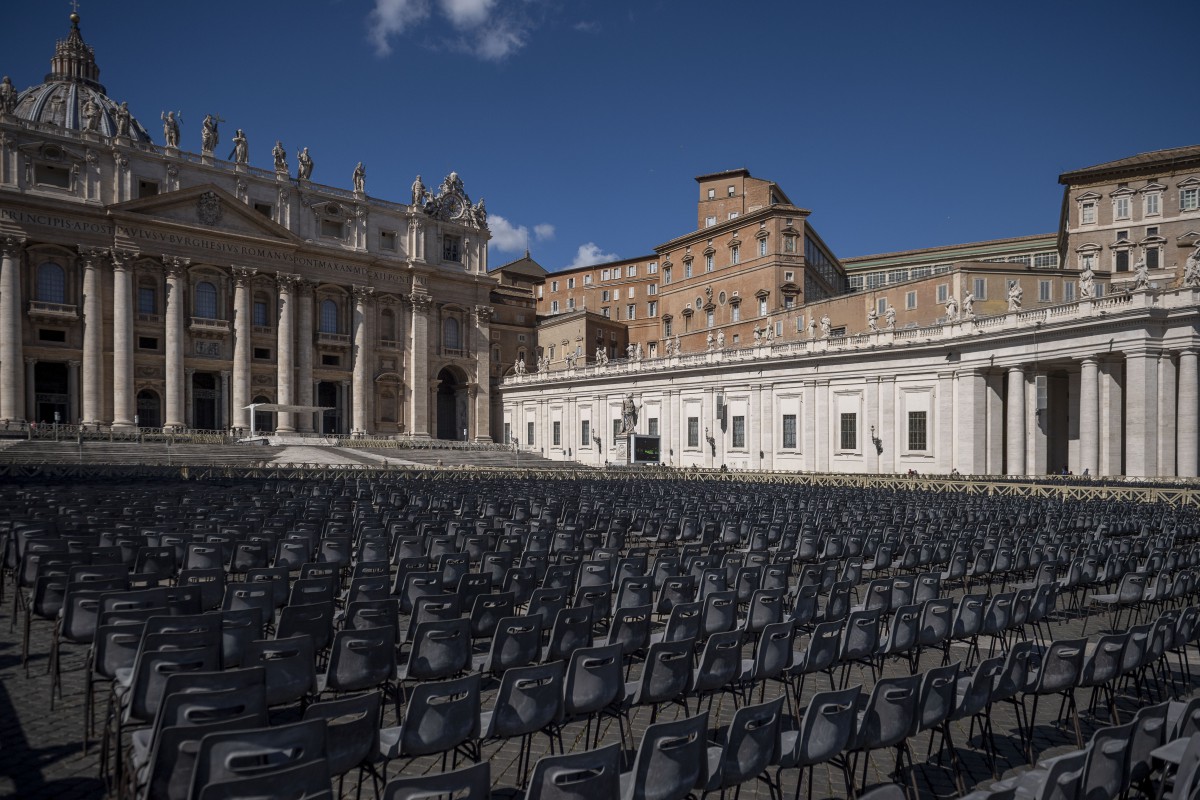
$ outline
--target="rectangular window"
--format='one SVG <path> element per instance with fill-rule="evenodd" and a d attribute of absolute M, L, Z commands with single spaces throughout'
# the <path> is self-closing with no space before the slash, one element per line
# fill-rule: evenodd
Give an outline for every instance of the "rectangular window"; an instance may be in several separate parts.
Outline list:
<path fill-rule="evenodd" d="M 672 271 L 670 267 L 664 268 L 663 275 L 663 281 L 664 285 L 669 285 L 672 281 Z"/>
<path fill-rule="evenodd" d="M 321 360 L 322 366 L 333 367 L 339 367 L 341 363 L 340 356 L 335 354 L 321 354 Z"/>
<path fill-rule="evenodd" d="M 567 303 L 567 310 L 574 310 L 576 306 L 576 302 L 574 298 L 568 298 Z"/>
<path fill-rule="evenodd" d="M 1160 265 L 1160 251 L 1158 247 L 1146 247 L 1145 254 L 1146 264 L 1148 269 L 1158 269 Z"/>
<path fill-rule="evenodd" d="M 270 361 L 272 356 L 270 348 L 256 347 L 252 349 L 253 358 L 256 360 Z"/>
<path fill-rule="evenodd" d="M 745 416 L 733 416 L 732 421 L 732 447 L 736 449 L 742 449 L 746 447 L 745 424 Z"/>
<path fill-rule="evenodd" d="M 917 293 L 914 291 L 908 291 L 906 294 L 906 310 L 912 310 L 917 308 Z"/>
<path fill-rule="evenodd" d="M 612 419 L 612 442 L 615 444 L 622 429 L 622 419 Z"/>
<path fill-rule="evenodd" d="M 840 449 L 843 451 L 853 451 L 857 449 L 857 413 L 842 413 L 840 416 Z"/>
<path fill-rule="evenodd" d="M 253 304 L 253 326 L 265 327 L 269 326 L 268 306 L 265 301 L 256 300 Z"/>
<path fill-rule="evenodd" d="M 138 337 L 138 348 L 144 350 L 157 350 L 158 346 L 158 339 L 154 337 Z"/>
<path fill-rule="evenodd" d="M 664 320 L 663 325 L 664 337 L 668 337 L 672 336 L 672 332 L 673 328 L 672 324 L 673 320 L 667 319 L 669 320 Z"/>
<path fill-rule="evenodd" d="M 648 436 L 659 436 L 659 419 L 656 417 L 649 417 L 647 423 Z"/>
<path fill-rule="evenodd" d="M 1180 190 L 1180 211 L 1193 211 L 1200 208 L 1200 188 L 1196 187 L 1191 187 Z"/>
<path fill-rule="evenodd" d="M 626 307 L 626 319 L 631 320 L 635 319 L 635 314 L 636 304 L 628 304 Z"/>
<path fill-rule="evenodd" d="M 712 308 L 706 311 L 706 326 L 710 328 L 714 326 L 715 322 L 715 312 Z"/>
<path fill-rule="evenodd" d="M 1116 230 L 1115 237 L 1118 242 L 1125 241 L 1129 240 L 1129 230 Z"/>
<path fill-rule="evenodd" d="M 159 192 L 159 183 L 152 181 L 139 179 L 138 184 L 138 197 L 141 198 L 156 196 Z M 255 202 L 254 208 L 257 210 L 260 204 Z M 271 206 L 267 205 L 268 211 L 266 216 L 270 216 L 269 210 Z"/>
<path fill-rule="evenodd" d="M 699 417 L 687 417 L 687 446 L 690 448 L 699 448 Z"/>
<path fill-rule="evenodd" d="M 611 271 L 610 269 L 603 269 L 601 272 L 601 280 L 606 281 L 610 279 Z"/>
<path fill-rule="evenodd" d="M 503 435 L 505 444 L 512 444 L 511 427 L 511 423 L 505 421 Z"/>
<path fill-rule="evenodd" d="M 1155 216 L 1160 214 L 1161 202 L 1161 195 L 1157 192 L 1146 194 L 1144 201 L 1144 216 Z"/>
<path fill-rule="evenodd" d="M 592 443 L 591 438 L 590 420 L 581 420 L 581 434 L 580 447 L 590 447 Z"/>
<path fill-rule="evenodd" d="M 1096 203 L 1093 201 L 1088 201 L 1081 204 L 1080 211 L 1080 223 L 1086 225 L 1096 223 Z"/>
<path fill-rule="evenodd" d="M 532 421 L 528 421 L 527 424 L 526 440 L 525 444 L 528 446 L 532 446 L 534 442 L 534 437 L 535 423 Z"/>
<path fill-rule="evenodd" d="M 647 305 L 647 317 L 653 317 L 657 316 L 657 301 L 650 301 Z"/>
<path fill-rule="evenodd" d="M 48 164 L 37 164 L 35 170 L 35 182 L 39 185 L 43 185 L 66 189 L 71 186 L 71 177 L 70 170 L 66 167 Z"/>
<path fill-rule="evenodd" d="M 658 288 L 657 284 L 649 284 L 647 287 L 647 294 L 650 296 L 654 296 L 658 294 Z"/>
<path fill-rule="evenodd" d="M 632 265 L 628 265 L 626 269 L 626 277 L 637 277 L 637 264 Z"/>
<path fill-rule="evenodd" d="M 584 276 L 583 281 L 584 286 L 591 286 L 593 283 L 593 277 L 590 273 Z"/>
<path fill-rule="evenodd" d="M 714 260 L 712 254 L 707 254 L 705 257 L 705 272 L 712 272 L 714 269 Z"/>
<path fill-rule="evenodd" d="M 775 324 L 775 336 L 778 337 L 782 336 L 783 330 L 783 322 L 778 320 Z"/>
<path fill-rule="evenodd" d="M 986 287 L 987 289 L 987 283 L 985 278 L 974 278 L 973 285 L 974 289 L 973 292 L 976 300 L 985 300 L 987 297 Z"/>
<path fill-rule="evenodd" d="M 784 309 L 792 309 L 795 303 L 795 297 L 789 294 L 784 296 Z"/>
<path fill-rule="evenodd" d="M 759 299 L 759 308 L 758 310 L 759 316 L 764 316 L 768 314 L 767 297 L 763 297 Z"/>
<path fill-rule="evenodd" d="M 796 237 L 791 235 L 783 236 L 784 249 L 783 247 L 785 253 L 794 253 L 796 249 L 795 239 Z"/>
<path fill-rule="evenodd" d="M 551 282 L 551 292 L 556 294 L 559 290 L 559 282 L 556 280 Z"/>
<path fill-rule="evenodd" d="M 1064 291 L 1064 302 L 1075 302 L 1075 293 L 1076 287 L 1074 281 L 1064 281 L 1063 287 Z"/>
<path fill-rule="evenodd" d="M 705 227 L 710 227 L 715 225 L 717 220 L 716 216 L 706 216 Z"/>
<path fill-rule="evenodd" d="M 731 248 L 731 265 L 736 265 L 740 263 L 740 247 L 735 246 Z"/>
<path fill-rule="evenodd" d="M 651 262 L 648 266 L 647 271 L 648 275 L 654 275 L 658 273 L 658 262 Z"/>
<path fill-rule="evenodd" d="M 397 248 L 397 233 L 394 231 L 380 231 L 379 235 L 380 249 L 394 252 Z M 265 206 L 264 215 L 270 217 L 270 206 Z M 256 209 L 263 204 L 256 204 Z"/>
<path fill-rule="evenodd" d="M 1056 253 L 1039 253 L 1034 255 L 1033 262 L 1033 266 L 1039 268 L 1053 268 L 1058 266 L 1058 257 Z"/>
<path fill-rule="evenodd" d="M 559 313 L 559 301 L 554 299 L 551 303 L 551 313 Z"/>
<path fill-rule="evenodd" d="M 736 185 L 729 185 L 727 190 L 728 192 L 728 197 L 736 197 Z"/>
<path fill-rule="evenodd" d="M 908 451 L 927 451 L 927 411 L 909 411 L 908 416 Z"/>
<path fill-rule="evenodd" d="M 1129 196 L 1121 196 L 1114 199 L 1114 218 L 1120 220 L 1129 219 L 1131 212 L 1131 204 Z"/>
<path fill-rule="evenodd" d="M 768 239 L 764 238 L 759 240 L 758 245 L 758 255 L 761 257 L 766 256 L 768 247 L 767 240 Z"/>
<path fill-rule="evenodd" d="M 320 223 L 320 233 L 322 237 L 339 239 L 344 238 L 344 228 L 343 224 L 340 220 L 330 219 L 322 219 Z M 448 255 L 443 255 L 446 260 L 458 261 L 457 252 L 455 248 L 455 257 L 452 258 Z M 449 246 L 448 240 L 446 245 Z"/>
<path fill-rule="evenodd" d="M 1052 287 L 1052 282 L 1048 280 L 1041 280 L 1039 283 L 1039 302 L 1051 303 L 1053 298 Z"/>
<path fill-rule="evenodd" d="M 1129 269 L 1129 250 L 1120 250 L 1115 253 L 1114 266 L 1116 272 L 1127 272 Z"/>
<path fill-rule="evenodd" d="M 937 303 L 943 304 L 947 302 L 949 290 L 948 284 L 937 284 Z"/>
<path fill-rule="evenodd" d="M 552 446 L 557 447 L 561 447 L 561 421 L 556 420 L 552 422 Z"/>
<path fill-rule="evenodd" d="M 567 289 L 575 289 L 575 279 L 572 277 L 567 279 Z"/>
<path fill-rule="evenodd" d="M 887 309 L 889 305 L 887 298 L 877 298 L 877 304 L 876 309 L 877 313 L 881 315 L 885 314 Z"/>
<path fill-rule="evenodd" d="M 782 416 L 782 447 L 786 450 L 794 450 L 797 446 L 797 416 L 793 414 L 786 414 Z"/>
<path fill-rule="evenodd" d="M 609 302 L 611 296 L 609 290 L 602 290 L 601 295 L 601 302 Z"/>
<path fill-rule="evenodd" d="M 740 304 L 731 304 L 731 322 L 740 322 Z"/>
<path fill-rule="evenodd" d="M 609 307 L 605 306 L 601 310 L 602 315 L 606 318 L 610 318 L 611 314 Z"/>
<path fill-rule="evenodd" d="M 156 289 L 149 287 L 139 287 L 138 294 L 138 311 L 142 314 L 157 314 Z"/>
<path fill-rule="evenodd" d="M 684 278 L 692 278 L 692 264 L 690 261 L 684 263 Z"/>

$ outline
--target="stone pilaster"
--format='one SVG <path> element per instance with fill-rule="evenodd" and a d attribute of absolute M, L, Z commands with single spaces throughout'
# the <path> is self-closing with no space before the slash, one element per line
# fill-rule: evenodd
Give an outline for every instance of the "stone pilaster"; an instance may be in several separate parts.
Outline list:
<path fill-rule="evenodd" d="M 958 446 L 954 434 L 954 394 L 955 374 L 950 371 L 938 373 L 938 379 L 936 401 L 936 432 L 933 437 L 927 435 L 927 447 L 931 438 L 935 449 L 935 461 L 937 472 L 948 475 L 956 465 L 955 459 Z"/>
<path fill-rule="evenodd" d="M 26 404 L 22 395 L 22 365 L 23 361 L 21 311 L 21 262 L 25 242 L 24 238 L 9 236 L 0 239 L 0 423 L 23 422 L 34 417 L 36 407 L 25 408 Z"/>
<path fill-rule="evenodd" d="M 313 362 L 314 341 L 313 282 L 302 278 L 296 285 L 297 325 L 296 376 L 296 404 L 310 406 L 315 405 L 314 399 Z M 295 422 L 298 430 L 304 432 L 312 432 L 314 428 L 314 415 L 310 411 L 299 415 Z"/>
<path fill-rule="evenodd" d="M 250 387 L 251 383 L 252 327 L 251 299 L 249 285 L 257 270 L 243 267 L 233 267 L 232 272 L 234 287 L 234 315 L 233 324 L 234 346 L 232 378 L 232 406 L 231 427 L 247 433 L 250 428 L 250 412 L 246 407 L 251 401 Z"/>
<path fill-rule="evenodd" d="M 1026 455 L 1027 451 L 1026 430 L 1027 426 L 1026 411 L 1026 380 L 1023 366 L 1008 367 L 1008 388 L 1006 406 L 1007 465 L 1006 470 L 1007 475 L 1021 476 L 1026 474 Z"/>
<path fill-rule="evenodd" d="M 491 415 L 490 400 L 490 320 L 494 312 L 490 306 L 476 305 L 474 311 L 475 333 L 474 342 L 477 390 L 472 400 L 476 422 L 474 430 L 474 441 L 492 442 L 490 430 Z"/>
<path fill-rule="evenodd" d="M 299 276 L 279 272 L 277 276 L 278 298 L 277 352 L 277 379 L 276 402 L 283 405 L 293 405 L 294 366 L 294 335 L 293 324 L 294 314 L 292 292 Z M 291 412 L 276 412 L 276 432 L 295 432 Z"/>
<path fill-rule="evenodd" d="M 191 262 L 186 258 L 164 255 L 163 264 L 167 279 L 167 285 L 165 334 L 166 350 L 165 411 L 167 416 L 163 427 L 174 430 L 182 430 L 185 426 L 184 354 L 186 304 L 184 294 L 186 271 Z"/>
<path fill-rule="evenodd" d="M 1080 383 L 1079 422 L 1080 454 L 1079 473 L 1094 476 L 1099 474 L 1100 429 L 1099 396 L 1099 362 L 1095 356 L 1086 356 L 1081 361 Z"/>
<path fill-rule="evenodd" d="M 104 381 L 103 330 L 103 302 L 101 284 L 101 266 L 108 253 L 107 249 L 79 247 L 83 272 L 83 350 L 82 395 L 83 403 L 80 423 L 90 427 L 99 426 L 103 421 L 103 385 Z"/>
<path fill-rule="evenodd" d="M 119 430 L 133 430 L 136 411 L 136 397 L 133 368 L 134 358 L 134 314 L 132 260 L 136 257 L 137 253 L 113 248 L 110 254 L 113 268 L 113 428 Z"/>
<path fill-rule="evenodd" d="M 369 334 L 369 301 L 374 291 L 373 287 L 353 286 L 353 295 L 355 303 L 353 317 L 353 367 L 352 380 L 353 392 L 352 415 L 352 436 L 364 436 L 368 433 L 370 418 L 369 398 L 373 387 L 371 362 L 373 350 Z"/>
<path fill-rule="evenodd" d="M 978 370 L 966 370 L 956 374 L 957 390 L 957 424 L 954 428 L 954 436 L 957 446 L 955 465 L 962 475 L 981 475 L 987 472 L 987 450 L 988 438 L 986 421 L 987 413 L 987 393 L 986 376 Z"/>
<path fill-rule="evenodd" d="M 412 436 L 418 438 L 429 438 L 429 393 L 427 388 L 429 384 L 428 364 L 429 358 L 429 313 L 433 299 L 427 294 L 414 294 L 410 297 L 411 309 L 409 316 L 411 325 L 407 380 L 410 387 L 411 394 L 408 406 L 410 415 L 408 428 Z"/>
<path fill-rule="evenodd" d="M 1146 348 L 1126 352 L 1125 369 L 1126 380 L 1125 433 L 1125 473 L 1131 477 L 1154 477 L 1158 468 L 1158 351 Z"/>
<path fill-rule="evenodd" d="M 1196 477 L 1200 468 L 1198 464 L 1198 430 L 1196 421 L 1200 415 L 1200 391 L 1198 387 L 1197 350 L 1190 349 L 1180 352 L 1178 370 L 1178 418 L 1192 422 L 1177 425 L 1177 469 L 1179 477 Z"/>
<path fill-rule="evenodd" d="M 1170 352 L 1162 352 L 1159 357 L 1158 368 L 1159 383 L 1157 416 L 1158 420 L 1158 477 L 1172 477 L 1176 475 L 1176 365 Z M 1195 425 L 1195 416 L 1185 424 Z"/>

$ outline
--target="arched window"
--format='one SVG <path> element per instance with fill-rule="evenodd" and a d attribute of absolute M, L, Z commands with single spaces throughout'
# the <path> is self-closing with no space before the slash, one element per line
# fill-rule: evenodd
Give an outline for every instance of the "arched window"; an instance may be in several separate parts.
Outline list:
<path fill-rule="evenodd" d="M 396 340 L 396 332 L 395 315 L 391 309 L 385 309 L 381 312 L 380 319 L 380 338 L 385 341 L 392 341 Z"/>
<path fill-rule="evenodd" d="M 65 272 L 61 266 L 53 262 L 46 262 L 38 267 L 36 278 L 36 299 L 40 301 L 63 304 L 66 302 L 65 280 Z"/>
<path fill-rule="evenodd" d="M 319 331 L 323 333 L 338 333 L 338 306 L 335 300 L 330 299 L 326 299 L 321 302 L 320 312 Z"/>
<path fill-rule="evenodd" d="M 194 313 L 197 318 L 206 319 L 217 319 L 217 289 L 211 282 L 201 281 L 196 285 L 195 294 Z"/>
<path fill-rule="evenodd" d="M 444 320 L 443 327 L 443 341 L 444 347 L 452 349 L 458 349 L 461 347 L 460 338 L 459 321 L 453 317 L 449 317 Z"/>

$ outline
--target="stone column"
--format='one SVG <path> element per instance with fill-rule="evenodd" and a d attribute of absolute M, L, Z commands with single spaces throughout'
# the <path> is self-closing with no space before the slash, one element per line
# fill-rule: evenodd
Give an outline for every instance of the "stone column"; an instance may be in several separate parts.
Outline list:
<path fill-rule="evenodd" d="M 748 462 L 750 469 L 758 470 L 762 468 L 760 453 L 762 452 L 762 439 L 761 430 L 765 420 L 762 412 L 761 389 L 761 384 L 751 384 L 749 388 L 749 406 L 745 423 L 746 428 L 745 432 L 749 458 Z"/>
<path fill-rule="evenodd" d="M 429 419 L 428 367 L 429 351 L 428 329 L 429 325 L 428 315 L 433 299 L 427 294 L 413 294 L 410 299 L 411 305 L 410 318 L 411 322 L 410 345 L 407 352 L 408 368 L 406 377 L 411 393 L 409 408 L 410 418 L 408 428 L 414 438 L 430 438 Z M 520 431 L 519 437 L 524 445 L 524 431 Z"/>
<path fill-rule="evenodd" d="M 283 273 L 277 273 L 278 299 L 277 350 L 277 379 L 276 402 L 283 405 L 293 405 L 294 365 L 294 339 L 293 322 L 294 316 L 292 290 L 299 276 Z M 276 431 L 286 433 L 295 432 L 291 412 L 276 412 Z"/>
<path fill-rule="evenodd" d="M 476 424 L 474 430 L 474 440 L 481 442 L 492 442 L 490 431 L 491 412 L 490 407 L 490 320 L 494 311 L 490 306 L 476 305 L 474 311 L 475 333 L 475 352 L 477 391 L 474 398 L 474 404 Z"/>
<path fill-rule="evenodd" d="M 1126 352 L 1125 367 L 1126 374 L 1125 437 L 1125 474 L 1131 477 L 1154 477 L 1158 468 L 1158 352 L 1147 347 Z"/>
<path fill-rule="evenodd" d="M 68 364 L 68 418 L 64 421 L 68 424 L 78 423 L 81 419 L 80 408 L 80 370 L 81 362 L 77 360 L 70 360 Z"/>
<path fill-rule="evenodd" d="M 1008 367 L 1008 381 L 1006 425 L 1007 443 L 1007 475 L 1021 476 L 1026 474 L 1026 454 L 1027 450 L 1026 431 L 1026 383 L 1024 369 L 1020 366 Z"/>
<path fill-rule="evenodd" d="M 1123 419 L 1124 397 L 1122 386 L 1123 362 L 1115 360 L 1101 362 L 1099 395 L 1098 399 L 1100 411 L 1100 474 L 1104 476 L 1116 476 L 1124 474 L 1123 448 L 1124 438 Z"/>
<path fill-rule="evenodd" d="M 248 433 L 250 426 L 250 411 L 245 407 L 251 403 L 251 390 L 252 320 L 250 283 L 257 270 L 243 267 L 233 267 L 232 274 L 235 288 L 233 328 L 234 344 L 232 379 L 232 406 L 231 427 Z"/>
<path fill-rule="evenodd" d="M 371 370 L 372 350 L 369 335 L 369 301 L 374 288 L 355 285 L 353 289 L 355 305 L 353 315 L 353 409 L 352 417 L 353 425 L 351 433 L 355 436 L 365 436 L 370 428 L 369 407 L 369 393 L 372 389 Z"/>
<path fill-rule="evenodd" d="M 36 391 L 35 369 L 37 363 L 37 359 L 33 357 L 25 357 L 25 393 L 24 404 L 29 420 L 36 422 L 41 422 L 37 418 Z"/>
<path fill-rule="evenodd" d="M 297 345 L 296 358 L 297 376 L 296 381 L 297 391 L 296 404 L 310 406 L 315 405 L 314 398 L 313 364 L 314 334 L 313 295 L 314 282 L 306 279 L 301 279 L 297 285 Z M 307 412 L 299 415 L 295 422 L 298 430 L 304 432 L 314 431 L 314 413 Z"/>
<path fill-rule="evenodd" d="M 79 247 L 83 269 L 83 333 L 82 414 L 79 421 L 88 427 L 99 426 L 103 421 L 103 377 L 104 373 L 103 338 L 103 309 L 100 262 L 108 254 L 106 249 Z"/>
<path fill-rule="evenodd" d="M 986 412 L 987 447 L 986 454 L 986 473 L 990 475 L 1004 475 L 1004 430 L 1005 424 L 1003 394 L 1005 377 L 997 372 L 988 372 L 985 377 L 987 405 Z"/>
<path fill-rule="evenodd" d="M 1094 476 L 1099 474 L 1100 416 L 1099 409 L 1099 362 L 1095 356 L 1087 356 L 1081 360 L 1079 418 L 1080 456 L 1079 472 Z"/>
<path fill-rule="evenodd" d="M 1198 464 L 1198 434 L 1196 421 L 1200 412 L 1200 393 L 1198 389 L 1197 350 L 1190 349 L 1180 352 L 1178 371 L 1178 417 L 1188 422 L 1176 426 L 1178 439 L 1177 450 L 1178 476 L 1183 477 L 1196 477 L 1200 468 Z"/>
<path fill-rule="evenodd" d="M 1176 475 L 1176 367 L 1170 352 L 1162 352 L 1159 357 L 1158 368 L 1159 377 L 1157 414 L 1158 418 L 1158 477 L 1172 477 Z M 1195 416 L 1185 423 L 1195 428 Z"/>
<path fill-rule="evenodd" d="M 217 430 L 227 429 L 230 416 L 229 404 L 230 400 L 230 382 L 231 372 L 223 369 L 220 373 L 219 395 L 220 399 L 217 414 L 216 427 Z"/>
<path fill-rule="evenodd" d="M 25 239 L 20 237 L 9 236 L 0 239 L 0 331 L 0 423 L 25 422 L 27 414 L 31 420 L 36 413 L 36 407 L 25 408 L 25 403 L 21 393 L 22 379 L 21 366 L 23 359 L 22 345 L 21 280 L 20 270 Z"/>
<path fill-rule="evenodd" d="M 954 392 L 955 374 L 951 372 L 938 373 L 936 417 L 936 434 L 932 438 L 935 449 L 935 464 L 939 473 L 949 474 L 956 464 L 955 458 L 958 445 L 954 435 Z M 927 430 L 927 447 L 930 438 Z"/>
<path fill-rule="evenodd" d="M 167 277 L 166 328 L 165 332 L 166 348 L 165 410 L 166 416 L 164 427 L 173 430 L 181 430 L 185 427 L 184 388 L 184 324 L 186 313 L 184 293 L 186 271 L 191 259 L 164 255 L 163 262 Z"/>
<path fill-rule="evenodd" d="M 119 430 L 133 430 L 136 411 L 136 397 L 133 368 L 134 358 L 134 317 L 132 260 L 137 254 L 113 248 L 111 254 L 113 274 L 113 428 Z"/>
<path fill-rule="evenodd" d="M 987 471 L 987 452 L 988 436 L 986 423 L 987 409 L 987 388 L 985 375 L 977 370 L 966 370 L 956 374 L 958 393 L 956 406 L 957 422 L 952 434 L 957 446 L 955 465 L 962 475 L 981 475 Z"/>

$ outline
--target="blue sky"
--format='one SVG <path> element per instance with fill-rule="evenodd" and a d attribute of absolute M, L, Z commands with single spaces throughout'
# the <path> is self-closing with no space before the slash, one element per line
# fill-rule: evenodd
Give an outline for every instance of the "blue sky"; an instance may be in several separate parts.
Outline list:
<path fill-rule="evenodd" d="M 199 151 L 199 122 L 207 112 L 222 115 L 220 151 L 228 148 L 235 128 L 245 128 L 253 164 L 268 168 L 273 141 L 282 139 L 294 170 L 296 150 L 307 145 L 315 161 L 314 181 L 347 187 L 356 161 L 365 161 L 369 194 L 404 201 L 417 172 L 431 186 L 456 169 L 474 199 L 486 198 L 494 235 L 490 257 L 493 266 L 520 256 L 525 247 L 549 270 L 593 260 L 636 256 L 695 227 L 696 175 L 739 166 L 779 183 L 840 257 L 1054 231 L 1057 227 L 1063 171 L 1151 150 L 1200 142 L 1200 100 L 1196 93 L 1200 2 L 1074 3 L 1056 1 L 855 3 L 628 0 L 209 0 L 203 3 L 81 0 L 82 32 L 96 54 L 109 95 L 129 107 L 161 144 L 160 111 L 183 111 L 182 146 Z M 69 2 L 9 3 L 0 26 L 0 69 L 21 89 L 43 80 L 56 39 L 68 33 Z"/>

